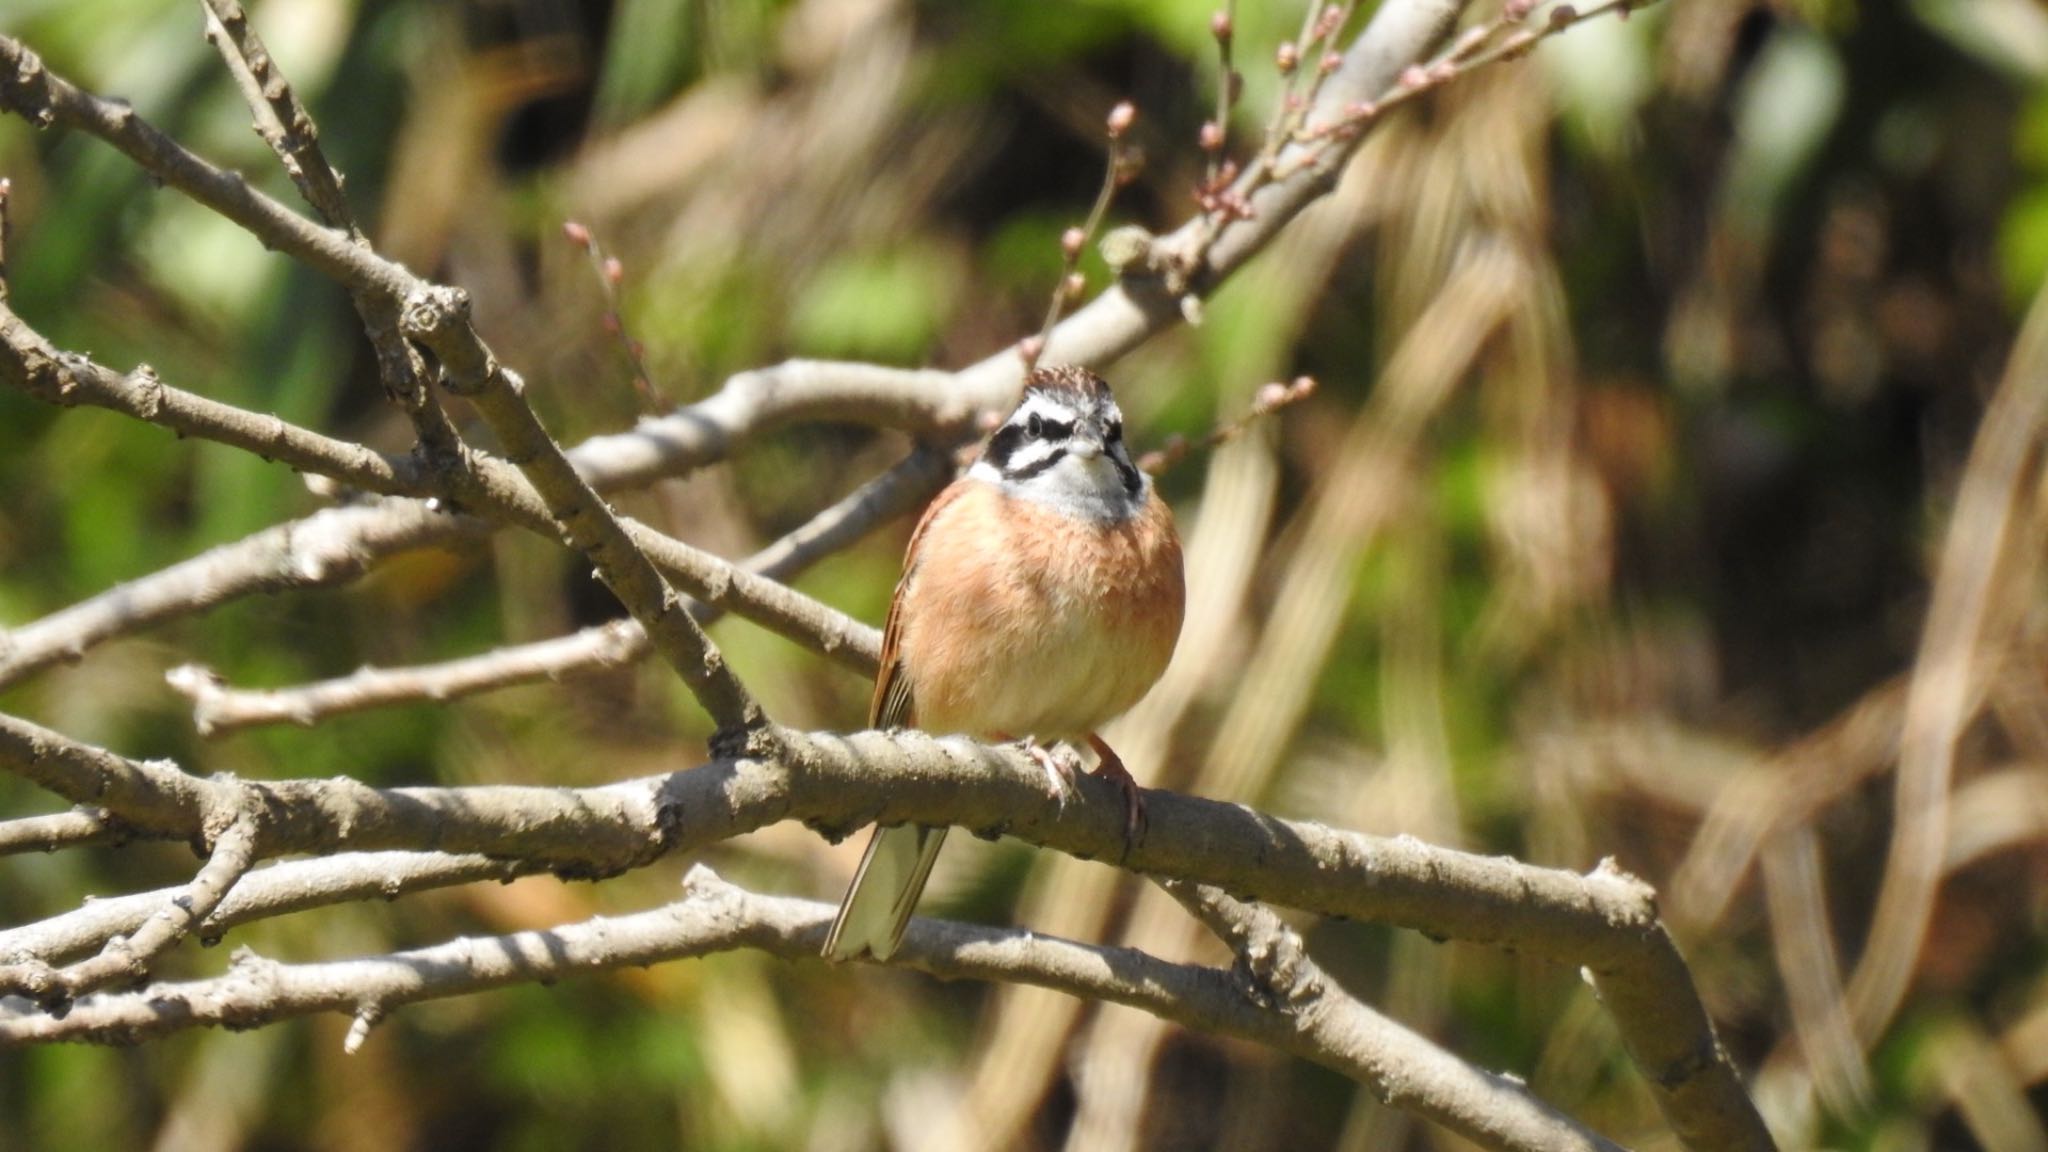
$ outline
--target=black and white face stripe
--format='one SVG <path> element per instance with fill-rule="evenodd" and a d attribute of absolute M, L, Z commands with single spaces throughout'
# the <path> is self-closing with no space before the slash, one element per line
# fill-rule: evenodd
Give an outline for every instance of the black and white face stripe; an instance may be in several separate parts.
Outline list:
<path fill-rule="evenodd" d="M 1080 369 L 1050 369 L 1035 373 L 1019 406 L 991 439 L 972 474 L 1016 494 L 1092 518 L 1123 519 L 1142 507 L 1147 481 L 1131 460 L 1123 441 L 1123 419 L 1108 389 L 1097 377 Z"/>

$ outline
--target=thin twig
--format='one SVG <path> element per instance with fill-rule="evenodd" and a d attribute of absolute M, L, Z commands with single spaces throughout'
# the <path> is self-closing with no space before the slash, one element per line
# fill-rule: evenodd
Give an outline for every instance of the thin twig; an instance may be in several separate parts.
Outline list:
<path fill-rule="evenodd" d="M 1300 376 L 1290 384 L 1272 383 L 1260 387 L 1247 411 L 1237 418 L 1218 425 L 1200 440 L 1192 442 L 1178 436 L 1170 437 L 1161 448 L 1144 454 L 1136 463 L 1139 468 L 1153 475 L 1160 475 L 1179 465 L 1192 455 L 1214 449 L 1240 435 L 1255 422 L 1314 394 L 1316 383 L 1311 377 Z"/>
<path fill-rule="evenodd" d="M 673 410 L 675 405 L 664 396 L 654 383 L 646 365 L 643 347 L 627 329 L 619 298 L 619 287 L 623 279 L 624 267 L 620 259 L 606 253 L 588 226 L 573 220 L 565 223 L 563 229 L 566 238 L 586 255 L 605 302 L 604 327 L 618 342 L 632 372 L 633 384 L 645 411 L 659 415 Z"/>
<path fill-rule="evenodd" d="M 68 812 L 0 821 L 0 856 L 32 852 L 53 852 L 68 848 L 104 845 L 120 845 L 134 837 L 135 833 L 101 809 L 82 807 Z"/>
<path fill-rule="evenodd" d="M 397 500 L 325 512 L 256 534 L 0 636 L 0 684 L 9 683 L 62 659 L 75 659 L 96 643 L 251 592 L 332 585 L 355 577 L 387 554 L 489 530 L 468 518 L 437 514 L 429 503 Z M 315 433 L 278 419 L 207 399 L 169 385 L 145 365 L 124 376 L 81 356 L 60 352 L 0 304 L 0 381 L 54 403 L 102 406 L 188 435 L 227 443 L 372 492 L 419 497 L 452 485 L 463 507 L 555 537 L 549 510 L 529 482 L 499 459 L 470 453 L 466 470 L 450 473 Z M 622 518 L 624 530 L 666 572 L 701 601 L 739 613 L 819 653 L 836 657 L 871 675 L 879 645 L 872 629 L 776 581 L 747 571 L 630 518 Z M 617 471 L 636 472 L 639 461 L 617 462 Z"/>
<path fill-rule="evenodd" d="M 232 688 L 205 666 L 183 664 L 166 675 L 170 685 L 193 703 L 195 725 L 203 735 L 274 723 L 311 725 L 328 717 L 410 702 L 448 700 L 542 680 L 557 680 L 638 662 L 647 653 L 646 634 L 636 621 L 623 619 L 525 645 L 509 645 L 480 655 L 406 668 L 362 668 L 347 676 L 288 688 L 257 690 Z M 951 476 L 950 462 L 943 452 L 922 448 L 743 563 L 742 569 L 764 579 L 785 580 L 922 502 Z M 838 650 L 853 669 L 871 676 L 879 657 L 879 634 L 869 627 L 849 634 Z M 721 607 L 694 601 L 689 610 L 706 627 L 725 613 Z"/>
<path fill-rule="evenodd" d="M 252 113 L 256 131 L 275 153 L 305 200 L 329 226 L 340 231 L 361 251 L 371 252 L 369 240 L 356 222 L 343 191 L 344 180 L 319 147 L 317 127 L 236 0 L 203 0 L 207 25 L 206 38 L 215 46 Z M 394 298 L 359 285 L 350 285 L 350 296 L 376 352 L 382 385 L 413 425 L 425 458 L 447 467 L 462 458 L 461 439 L 428 385 L 429 373 L 418 352 L 404 341 L 397 328 L 398 307 Z"/>
<path fill-rule="evenodd" d="M 1106 118 L 1106 132 L 1108 145 L 1103 181 L 1082 226 L 1066 229 L 1061 238 L 1062 267 L 1049 301 L 1045 317 L 1037 333 L 1020 345 L 1020 357 L 1027 368 L 1036 366 L 1067 305 L 1079 299 L 1085 290 L 1085 281 L 1079 270 L 1080 260 L 1088 244 L 1098 233 L 1117 190 L 1131 178 L 1131 158 L 1124 141 L 1136 117 L 1135 107 L 1127 101 L 1116 104 Z"/>

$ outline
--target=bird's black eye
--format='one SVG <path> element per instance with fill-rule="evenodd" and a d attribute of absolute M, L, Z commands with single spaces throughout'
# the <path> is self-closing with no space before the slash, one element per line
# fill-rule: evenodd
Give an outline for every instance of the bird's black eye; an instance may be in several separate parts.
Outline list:
<path fill-rule="evenodd" d="M 1026 435 L 1032 439 L 1037 439 L 1042 437 L 1044 430 L 1044 422 L 1038 414 L 1032 413 L 1028 417 L 1025 427 Z"/>

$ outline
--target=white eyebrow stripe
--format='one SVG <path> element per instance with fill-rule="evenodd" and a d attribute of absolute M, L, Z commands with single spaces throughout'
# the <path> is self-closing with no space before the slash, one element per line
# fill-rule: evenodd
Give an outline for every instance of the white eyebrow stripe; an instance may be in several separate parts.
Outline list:
<path fill-rule="evenodd" d="M 1016 426 L 1026 423 L 1031 415 L 1036 415 L 1045 420 L 1060 423 L 1073 424 L 1079 420 L 1080 414 L 1070 405 L 1052 397 L 1041 394 L 1035 394 L 1028 397 L 1007 422 Z"/>

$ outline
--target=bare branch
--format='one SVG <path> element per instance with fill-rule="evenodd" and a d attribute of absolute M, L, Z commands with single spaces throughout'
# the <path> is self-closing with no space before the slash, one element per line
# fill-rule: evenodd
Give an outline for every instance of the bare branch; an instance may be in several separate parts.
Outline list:
<path fill-rule="evenodd" d="M 313 964 L 282 964 L 242 951 L 227 974 L 214 979 L 158 986 L 145 994 L 103 995 L 79 1002 L 63 1019 L 37 1014 L 0 1015 L 0 1045 L 67 1040 L 126 1043 L 194 1026 L 248 1027 L 324 1011 L 340 1011 L 371 1023 L 406 1003 L 749 948 L 801 963 L 816 963 L 817 947 L 833 912 L 830 904 L 746 892 L 699 866 L 686 877 L 684 898 L 655 910 L 488 938 L 468 938 L 388 956 Z M 905 965 L 945 978 L 1020 982 L 1128 1005 L 1188 1026 L 1276 1046 L 1351 1075 L 1400 1106 L 1430 1117 L 1494 1149 L 1611 1149 L 1615 1146 L 1554 1110 L 1511 1081 L 1472 1069 L 1427 1041 L 1349 1001 L 1362 1013 L 1266 1004 L 1247 997 L 1225 972 L 1166 962 L 1134 950 L 1093 946 L 1018 931 L 919 919 L 912 923 L 899 956 Z"/>
<path fill-rule="evenodd" d="M 444 541 L 482 528 L 477 522 L 436 510 L 424 502 L 401 500 L 324 510 L 209 550 L 10 631 L 0 630 L 0 685 L 13 683 L 57 662 L 78 660 L 98 644 L 250 595 L 328 587 L 355 579 L 382 558 L 426 542 Z"/>
<path fill-rule="evenodd" d="M 961 825 L 988 837 L 1005 833 L 1085 859 L 1118 859 L 1134 871 L 1197 882 L 1315 912 L 1392 923 L 1436 936 L 1505 947 L 1588 969 L 1635 1060 L 1676 1131 L 1695 1147 L 1769 1147 L 1769 1138 L 1716 1038 L 1682 959 L 1658 920 L 1649 888 L 1606 863 L 1586 876 L 1279 819 L 1238 807 L 1157 790 L 1147 792 L 1148 831 L 1137 844 L 1125 843 L 1122 795 L 1112 783 L 1084 776 L 1066 801 L 1046 795 L 1041 770 L 1019 751 L 915 733 L 834 735 L 783 731 L 779 760 L 724 760 L 676 774 L 578 790 L 512 787 L 372 789 L 351 781 L 198 781 L 170 766 L 123 760 L 13 718 L 0 717 L 0 765 L 78 801 L 91 797 L 138 826 L 173 836 L 252 789 L 277 815 L 263 837 L 264 853 L 409 848 L 524 856 L 565 875 L 607 874 L 793 818 L 841 832 L 871 821 Z"/>
<path fill-rule="evenodd" d="M 0 380 L 54 403 L 102 406 L 189 435 L 224 442 L 370 491 L 413 497 L 451 488 L 462 505 L 554 538 L 557 532 L 543 500 L 526 479 L 497 459 L 467 452 L 464 470 L 422 469 L 410 458 L 393 457 L 171 387 L 145 366 L 125 376 L 78 355 L 59 352 L 0 304 Z M 351 579 L 391 553 L 489 530 L 487 524 L 438 514 L 421 504 L 390 500 L 371 509 L 317 514 L 297 525 L 318 526 L 316 555 L 285 555 L 306 551 L 293 523 L 268 530 L 119 588 L 0 637 L 0 684 L 11 682 L 61 659 L 76 659 L 95 643 L 256 591 L 323 586 Z M 814 651 L 841 658 L 857 671 L 872 675 L 880 645 L 874 630 L 771 579 L 758 576 L 626 517 L 622 527 L 657 566 L 706 603 L 746 616 Z M 905 492 L 895 481 L 880 485 L 885 501 L 854 497 L 852 508 L 821 515 L 833 542 L 864 522 L 859 517 L 906 506 Z M 927 460 L 912 470 L 921 478 L 933 469 Z"/>
<path fill-rule="evenodd" d="M 68 812 L 0 821 L 0 856 L 31 852 L 53 852 L 66 848 L 100 845 L 117 845 L 135 837 L 134 832 L 102 810 L 80 807 Z M 4 954 L 0 954 L 0 962 L 4 962 Z"/>
<path fill-rule="evenodd" d="M 718 726 L 712 741 L 714 752 L 766 751 L 774 739 L 768 718 L 707 636 L 684 609 L 683 602 L 619 518 L 580 475 L 524 399 L 522 381 L 498 362 L 471 326 L 468 294 L 458 288 L 423 287 L 408 298 L 400 321 L 403 332 L 435 350 L 444 370 L 444 387 L 471 400 L 501 442 L 508 457 L 533 485 L 568 544 L 592 560 L 601 579 L 646 631 L 655 650 L 684 681 Z"/>
<path fill-rule="evenodd" d="M 1330 1054 L 1309 1057 L 1336 1068 L 1369 1087 L 1386 1104 L 1437 1122 L 1485 1147 L 1618 1150 L 1619 1146 L 1551 1111 L 1522 1082 L 1473 1067 L 1353 997 L 1316 965 L 1299 935 L 1268 909 L 1238 901 L 1217 888 L 1168 880 L 1161 886 L 1229 945 L 1236 956 L 1240 995 L 1287 1021 L 1310 1042 L 1306 1050 Z"/>
<path fill-rule="evenodd" d="M 526 861 L 473 854 L 392 851 L 348 853 L 314 859 L 285 861 L 250 871 L 194 930 L 203 941 L 212 942 L 234 926 L 323 906 L 377 899 L 390 900 L 416 892 L 484 881 L 504 882 L 545 870 Z M 48 964 L 63 964 L 95 951 L 115 936 L 132 934 L 181 889 L 171 888 L 91 901 L 74 910 L 20 927 L 0 931 L 0 964 L 17 964 L 34 958 Z"/>
<path fill-rule="evenodd" d="M 305 200 L 328 225 L 348 233 L 359 242 L 367 244 L 342 191 L 342 178 L 326 159 L 319 146 L 317 128 L 235 0 L 204 0 L 207 22 L 206 38 L 215 45 L 256 118 L 256 130 L 277 155 Z"/>
<path fill-rule="evenodd" d="M 20 719 L 0 713 L 0 767 L 74 802 L 99 805 L 146 837 L 203 841 L 209 829 L 224 827 L 253 809 L 262 813 L 255 856 L 264 859 L 288 852 L 335 852 L 397 847 L 519 856 L 539 868 L 578 878 L 614 874 L 658 859 L 668 848 L 667 819 L 656 804 L 659 779 L 580 790 L 506 786 L 453 789 L 374 789 L 350 779 L 257 781 L 227 777 L 198 779 L 168 762 L 125 759 Z"/>
<path fill-rule="evenodd" d="M 259 827 L 259 816 L 253 808 L 216 837 L 207 861 L 192 882 L 165 900 L 131 932 L 110 936 L 96 956 L 62 969 L 53 969 L 39 956 L 0 966 L 0 993 L 24 994 L 47 1007 L 61 1006 L 81 995 L 118 983 L 137 983 L 147 978 L 155 961 L 182 940 L 197 923 L 213 913 L 226 895 L 254 863 Z"/>
<path fill-rule="evenodd" d="M 205 736 L 261 725 L 285 723 L 309 726 L 329 717 L 411 702 L 446 700 L 543 680 L 553 680 L 637 663 L 647 653 L 646 632 L 628 617 L 564 636 L 435 664 L 403 668 L 362 668 L 347 676 L 284 689 L 256 690 L 229 688 L 211 669 L 191 664 L 178 666 L 165 675 L 170 686 L 192 702 L 194 727 Z"/>
<path fill-rule="evenodd" d="M 636 662 L 647 654 L 646 635 L 635 620 L 623 619 L 531 644 L 507 646 L 481 655 L 409 668 L 364 668 L 345 677 L 285 689 L 251 690 L 228 687 L 207 668 L 183 665 L 167 674 L 170 685 L 193 702 L 195 725 L 204 735 L 272 723 L 314 724 L 327 717 L 408 702 L 451 699 L 541 680 L 555 680 Z M 767 579 L 786 579 L 823 557 L 843 549 L 871 529 L 918 506 L 951 475 L 950 461 L 943 452 L 921 449 L 745 562 L 744 569 Z M 863 627 L 849 635 L 839 651 L 854 670 L 871 675 L 880 649 L 875 631 Z M 721 608 L 699 602 L 689 606 L 694 616 L 706 626 L 723 614 Z"/>
<path fill-rule="evenodd" d="M 263 459 L 280 461 L 297 471 L 327 476 L 367 491 L 398 495 L 432 494 L 426 477 L 413 459 L 382 454 L 359 444 L 319 434 L 276 417 L 243 409 L 170 386 L 146 364 L 125 375 L 81 355 L 61 352 L 0 302 L 0 380 L 46 402 L 63 406 L 87 405 L 114 411 L 176 432 L 240 448 Z"/>

